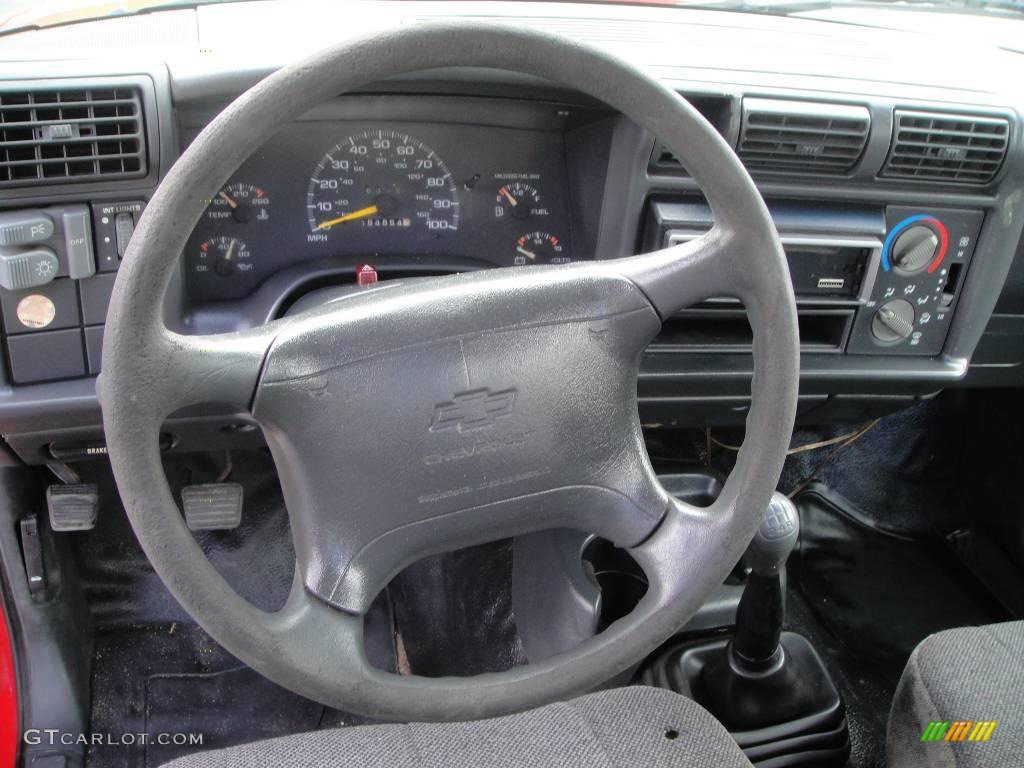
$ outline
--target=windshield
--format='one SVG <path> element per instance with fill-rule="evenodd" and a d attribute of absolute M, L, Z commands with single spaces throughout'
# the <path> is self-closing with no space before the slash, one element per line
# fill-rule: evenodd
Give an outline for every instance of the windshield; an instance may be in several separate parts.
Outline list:
<path fill-rule="evenodd" d="M 753 13 L 786 14 L 840 7 L 872 7 L 903 10 L 913 9 L 978 14 L 1024 14 L 1024 0 L 595 0 L 607 4 L 634 4 L 713 9 Z M 138 14 L 157 10 L 236 2 L 241 0 L 108 0 L 104 3 L 93 0 L 0 0 L 0 33 L 21 29 L 41 28 L 92 19 Z"/>
<path fill-rule="evenodd" d="M 0 32 L 21 28 L 37 28 L 55 26 L 85 20 L 117 16 L 131 15 L 156 9 L 189 7 L 220 2 L 231 2 L 232 0 L 110 0 L 103 2 L 91 0 L 0 0 Z"/>

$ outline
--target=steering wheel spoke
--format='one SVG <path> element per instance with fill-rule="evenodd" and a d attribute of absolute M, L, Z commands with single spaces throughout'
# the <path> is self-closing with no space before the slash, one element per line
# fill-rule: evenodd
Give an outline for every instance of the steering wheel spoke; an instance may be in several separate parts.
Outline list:
<path fill-rule="evenodd" d="M 750 272 L 743 269 L 743 256 L 739 239 L 728 225 L 720 225 L 700 237 L 652 252 L 615 261 L 618 271 L 642 289 L 663 320 L 679 310 L 708 299 L 726 296 L 740 299 L 749 294 L 748 277 Z"/>
<path fill-rule="evenodd" d="M 159 377 L 167 391 L 166 406 L 168 412 L 192 405 L 221 401 L 250 412 L 264 362 L 271 345 L 287 321 L 276 321 L 270 324 L 232 333 L 205 335 L 185 335 L 166 332 L 162 339 L 163 355 L 153 360 L 153 365 L 159 368 Z"/>

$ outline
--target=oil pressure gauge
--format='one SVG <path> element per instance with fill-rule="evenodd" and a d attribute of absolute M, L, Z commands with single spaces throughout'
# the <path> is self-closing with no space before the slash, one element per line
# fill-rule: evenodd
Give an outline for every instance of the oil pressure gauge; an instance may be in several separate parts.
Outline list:
<path fill-rule="evenodd" d="M 253 268 L 252 253 L 247 244 L 238 238 L 225 236 L 219 236 L 202 241 L 199 245 L 193 261 L 193 271 L 198 275 L 203 276 L 212 274 L 224 278 L 229 278 L 237 274 L 250 272 Z"/>

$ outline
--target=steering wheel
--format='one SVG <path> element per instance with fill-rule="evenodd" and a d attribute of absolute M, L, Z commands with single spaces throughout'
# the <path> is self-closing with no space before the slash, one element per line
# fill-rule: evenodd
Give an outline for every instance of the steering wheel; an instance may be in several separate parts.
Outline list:
<path fill-rule="evenodd" d="M 105 336 L 99 390 L 111 464 L 132 527 L 159 576 L 192 617 L 228 651 L 278 684 L 329 706 L 373 716 L 410 720 L 473 719 L 516 711 L 585 692 L 644 657 L 679 629 L 735 564 L 754 533 L 778 479 L 794 420 L 798 380 L 798 336 L 793 292 L 783 250 L 764 202 L 730 146 L 682 97 L 624 61 L 567 39 L 502 24 L 451 23 L 413 26 L 344 42 L 276 72 L 241 96 L 206 127 L 165 176 L 140 221 L 116 280 Z M 201 336 L 172 333 L 162 323 L 162 300 L 188 238 L 210 200 L 252 151 L 295 118 L 340 93 L 405 72 L 465 65 L 518 71 L 568 85 L 614 107 L 662 139 L 698 181 L 714 212 L 715 227 L 698 240 L 630 258 L 494 270 L 388 284 L 243 332 Z M 443 679 L 393 675 L 372 667 L 363 649 L 363 616 L 374 596 L 406 565 L 427 554 L 558 526 L 582 529 L 628 549 L 647 575 L 650 588 L 633 612 L 568 653 L 500 673 Z M 704 509 L 674 499 L 660 486 L 646 453 L 637 412 L 636 382 L 641 354 L 667 317 L 696 301 L 726 294 L 743 300 L 754 334 L 754 374 L 745 441 L 719 499 Z M 262 428 L 279 472 L 297 557 L 296 580 L 282 609 L 263 612 L 236 594 L 206 559 L 184 522 L 166 481 L 157 438 L 164 418 L 181 407 L 215 400 L 248 410 Z"/>

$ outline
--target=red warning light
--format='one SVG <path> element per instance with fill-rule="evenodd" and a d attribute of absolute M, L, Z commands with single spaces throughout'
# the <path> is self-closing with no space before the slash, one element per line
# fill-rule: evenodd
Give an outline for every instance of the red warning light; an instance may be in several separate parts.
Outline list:
<path fill-rule="evenodd" d="M 356 266 L 356 279 L 357 285 L 362 286 L 376 284 L 378 281 L 378 274 L 376 268 L 370 264 L 360 264 Z"/>

